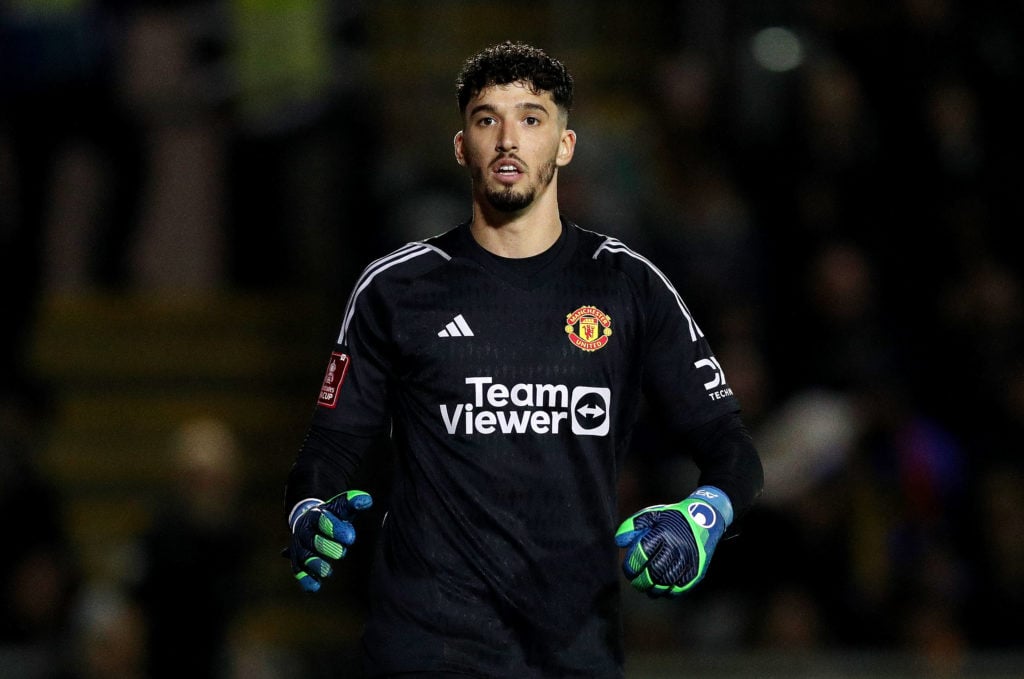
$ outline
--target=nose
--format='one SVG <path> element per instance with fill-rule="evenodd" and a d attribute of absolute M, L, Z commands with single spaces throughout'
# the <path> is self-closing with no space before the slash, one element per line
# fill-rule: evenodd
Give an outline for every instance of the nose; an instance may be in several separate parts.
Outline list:
<path fill-rule="evenodd" d="M 501 134 L 498 137 L 496 145 L 496 150 L 499 152 L 511 152 L 518 149 L 518 143 L 517 138 L 513 132 L 514 128 L 513 126 L 503 126 Z"/>

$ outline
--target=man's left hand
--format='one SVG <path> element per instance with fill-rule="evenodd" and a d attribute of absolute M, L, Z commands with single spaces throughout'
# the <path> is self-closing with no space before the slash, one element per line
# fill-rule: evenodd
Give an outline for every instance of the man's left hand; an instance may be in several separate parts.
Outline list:
<path fill-rule="evenodd" d="M 615 536 L 617 546 L 628 549 L 623 564 L 623 572 L 634 588 L 653 597 L 675 597 L 692 588 L 704 577 L 717 544 L 733 517 L 731 502 L 724 492 L 713 486 L 701 486 L 680 503 L 648 507 L 632 515 L 621 524 Z"/>

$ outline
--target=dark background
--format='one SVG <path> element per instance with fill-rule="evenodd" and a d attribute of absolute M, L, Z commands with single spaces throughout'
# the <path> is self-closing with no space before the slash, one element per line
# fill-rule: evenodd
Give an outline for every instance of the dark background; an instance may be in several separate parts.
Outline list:
<path fill-rule="evenodd" d="M 529 40 L 566 62 L 577 80 L 577 157 L 559 176 L 562 212 L 582 226 L 624 239 L 672 277 L 717 353 L 763 454 L 767 484 L 762 501 L 718 552 L 706 582 L 684 600 L 658 603 L 625 593 L 629 676 L 1009 676 L 1020 667 L 1024 634 L 1024 336 L 1021 332 L 1021 76 L 1024 69 L 1024 5 L 950 0 L 738 2 L 347 2 L 320 0 L 205 2 L 19 1 L 0 8 L 0 266 L 2 273 L 0 496 L 5 548 L 0 567 L 0 663 L 13 677 L 354 677 L 367 551 L 355 549 L 345 569 L 318 598 L 302 597 L 278 552 L 287 539 L 281 504 L 283 482 L 304 431 L 349 288 L 363 264 L 405 242 L 437 233 L 469 216 L 468 181 L 453 159 L 451 141 L 459 126 L 453 80 L 465 57 L 498 40 Z M 694 468 L 645 416 L 622 485 L 623 512 L 689 493 Z"/>

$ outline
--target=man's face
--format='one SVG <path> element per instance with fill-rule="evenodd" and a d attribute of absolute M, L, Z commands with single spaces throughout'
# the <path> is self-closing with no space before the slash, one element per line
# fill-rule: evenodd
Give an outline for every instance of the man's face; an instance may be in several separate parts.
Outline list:
<path fill-rule="evenodd" d="M 470 100 L 466 108 L 464 127 L 454 138 L 457 161 L 469 169 L 476 198 L 500 212 L 510 213 L 523 210 L 551 185 L 557 168 L 571 161 L 576 135 L 565 127 L 565 120 L 548 92 L 533 93 L 525 83 L 518 83 L 489 87 Z"/>

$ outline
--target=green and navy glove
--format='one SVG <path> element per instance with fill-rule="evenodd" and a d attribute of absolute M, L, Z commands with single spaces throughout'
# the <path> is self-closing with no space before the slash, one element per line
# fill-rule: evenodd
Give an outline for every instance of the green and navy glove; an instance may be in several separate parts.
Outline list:
<path fill-rule="evenodd" d="M 692 588 L 704 577 L 716 545 L 733 518 L 732 502 L 721 490 L 713 486 L 701 486 L 684 500 L 674 504 L 647 507 L 626 519 L 617 530 L 615 538 L 619 547 L 628 548 L 622 567 L 625 575 L 634 588 L 653 597 L 675 597 Z"/>
<path fill-rule="evenodd" d="M 344 557 L 348 547 L 353 544 L 356 534 L 351 522 L 357 513 L 372 506 L 372 498 L 367 492 L 349 489 L 325 502 L 315 499 L 304 500 L 296 505 L 288 518 L 292 533 L 291 544 L 284 554 L 291 559 L 293 573 L 303 590 L 314 593 L 320 589 L 322 579 L 330 576 L 333 571 L 331 563 Z"/>

